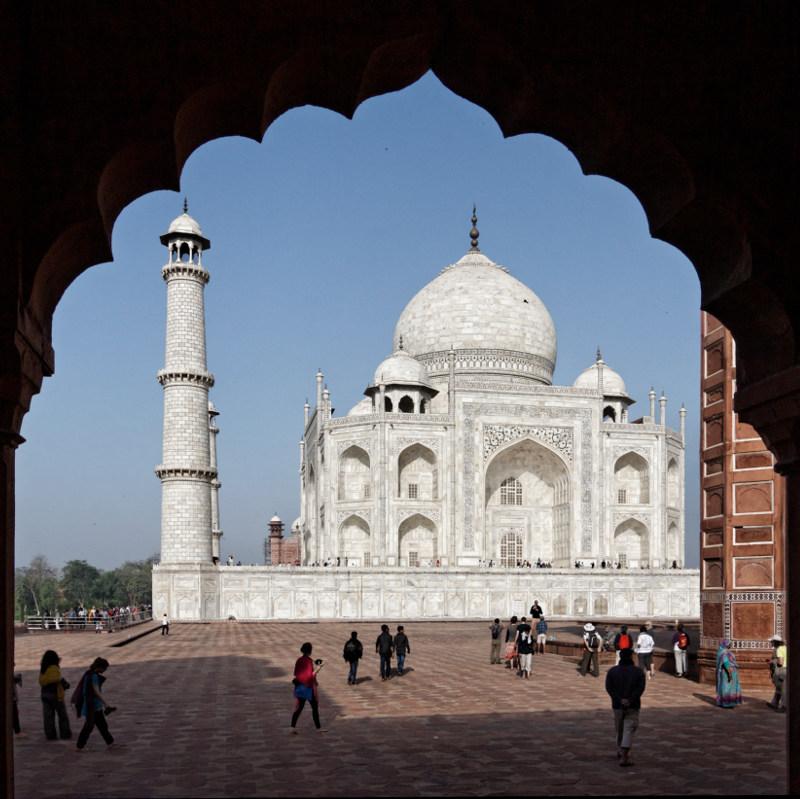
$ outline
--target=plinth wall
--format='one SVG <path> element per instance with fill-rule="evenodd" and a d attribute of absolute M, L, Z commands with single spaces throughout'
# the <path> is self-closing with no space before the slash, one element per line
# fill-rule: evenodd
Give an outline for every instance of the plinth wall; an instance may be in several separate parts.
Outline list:
<path fill-rule="evenodd" d="M 166 612 L 173 621 L 219 620 L 232 617 L 241 620 L 301 619 L 451 619 L 504 617 L 527 614 L 534 599 L 538 599 L 548 618 L 589 618 L 694 619 L 699 617 L 699 572 L 695 570 L 647 570 L 623 571 L 559 569 L 541 570 L 512 570 L 372 568 L 368 569 L 262 566 L 199 566 L 162 564 L 153 567 L 153 604 L 156 618 Z"/>

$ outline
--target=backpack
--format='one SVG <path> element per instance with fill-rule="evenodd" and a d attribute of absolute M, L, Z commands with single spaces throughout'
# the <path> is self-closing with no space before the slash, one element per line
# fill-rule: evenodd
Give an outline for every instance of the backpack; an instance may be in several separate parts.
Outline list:
<path fill-rule="evenodd" d="M 347 659 L 354 659 L 358 652 L 358 645 L 356 641 L 351 638 L 345 645 L 344 650 L 345 655 Z"/>
<path fill-rule="evenodd" d="M 588 648 L 592 650 L 596 649 L 597 645 L 597 635 L 595 631 L 589 633 L 587 640 L 587 644 Z"/>
<path fill-rule="evenodd" d="M 619 634 L 618 643 L 618 650 L 628 649 L 632 648 L 632 642 L 631 637 L 627 633 Z"/>
<path fill-rule="evenodd" d="M 73 692 L 70 699 L 70 704 L 74 705 L 77 717 L 81 717 L 81 710 L 84 703 L 84 687 L 88 673 L 87 671 L 81 678 Z"/>
<path fill-rule="evenodd" d="M 678 639 L 678 645 L 679 649 L 684 650 L 688 648 L 689 644 L 689 636 L 684 632 L 680 632 Z"/>

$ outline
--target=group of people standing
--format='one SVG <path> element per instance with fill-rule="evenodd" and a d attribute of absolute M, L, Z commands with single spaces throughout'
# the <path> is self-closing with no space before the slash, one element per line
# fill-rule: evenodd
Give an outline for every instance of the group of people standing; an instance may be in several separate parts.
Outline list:
<path fill-rule="evenodd" d="M 511 617 L 507 626 L 502 625 L 499 618 L 495 618 L 493 623 L 489 628 L 491 637 L 490 664 L 505 664 L 507 668 L 516 672 L 517 676 L 526 679 L 530 677 L 533 655 L 537 653 L 545 654 L 548 625 L 537 599 L 530 609 L 530 621 L 524 616 L 520 619 L 516 616 Z M 501 655 L 503 641 L 506 647 Z"/>
<path fill-rule="evenodd" d="M 77 751 L 83 751 L 95 726 L 108 746 L 115 742 L 108 728 L 106 717 L 116 709 L 107 703 L 103 695 L 102 686 L 106 679 L 104 675 L 110 663 L 99 656 L 83 674 L 70 699 L 78 717 L 84 720 L 77 741 Z M 70 684 L 63 676 L 60 666 L 61 659 L 55 650 L 46 650 L 42 656 L 38 679 L 42 707 L 44 732 L 47 740 L 71 740 L 72 732 L 65 697 Z M 17 690 L 21 682 L 21 675 L 15 675 L 14 708 L 13 718 L 15 734 L 22 734 L 17 703 Z"/>
<path fill-rule="evenodd" d="M 295 663 L 293 680 L 295 705 L 290 728 L 292 733 L 296 734 L 296 724 L 307 701 L 311 707 L 314 725 L 318 731 L 325 732 L 319 717 L 317 676 L 324 664 L 323 659 L 311 659 L 313 648 L 311 642 L 305 642 L 301 647 L 301 656 Z M 406 672 L 405 661 L 407 656 L 411 654 L 410 642 L 403 625 L 398 625 L 396 633 L 393 637 L 387 624 L 383 624 L 375 643 L 375 652 L 380 658 L 380 677 L 383 682 L 393 677 L 392 658 L 397 657 L 397 674 L 401 676 Z M 353 686 L 357 684 L 358 666 L 365 650 L 356 630 L 352 631 L 350 637 L 344 644 L 342 655 L 348 666 L 347 684 Z"/>

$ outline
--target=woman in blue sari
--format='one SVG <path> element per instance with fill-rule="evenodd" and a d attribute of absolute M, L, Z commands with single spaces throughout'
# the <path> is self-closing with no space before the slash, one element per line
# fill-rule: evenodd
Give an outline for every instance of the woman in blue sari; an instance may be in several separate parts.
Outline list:
<path fill-rule="evenodd" d="M 732 708 L 742 703 L 742 698 L 738 673 L 738 668 L 735 655 L 732 650 L 730 641 L 724 639 L 721 643 L 716 656 L 716 705 L 723 708 Z"/>

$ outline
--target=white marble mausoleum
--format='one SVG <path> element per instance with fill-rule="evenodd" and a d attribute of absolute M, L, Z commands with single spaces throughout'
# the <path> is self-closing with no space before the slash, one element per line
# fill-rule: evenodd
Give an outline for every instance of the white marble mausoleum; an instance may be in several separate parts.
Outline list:
<path fill-rule="evenodd" d="M 317 373 L 315 406 L 306 405 L 301 450 L 300 515 L 292 529 L 300 539 L 301 564 L 296 567 L 234 567 L 219 565 L 218 479 L 214 444 L 217 431 L 208 412 L 208 391 L 214 380 L 206 370 L 202 290 L 209 278 L 200 255 L 210 244 L 186 212 L 162 239 L 169 249 L 167 357 L 181 360 L 159 373 L 165 392 L 162 534 L 162 562 L 154 570 L 154 609 L 177 620 L 299 618 L 470 618 L 523 613 L 537 597 L 549 616 L 698 617 L 699 574 L 684 567 L 685 409 L 680 410 L 680 431 L 666 427 L 666 397 L 650 391 L 648 413 L 633 420 L 625 382 L 599 355 L 568 387 L 552 385 L 557 352 L 555 327 L 547 309 L 534 292 L 481 252 L 474 215 L 470 250 L 413 296 L 396 323 L 390 355 L 375 369 L 361 400 L 345 416 L 335 417 L 323 374 Z M 176 280 L 189 281 L 192 291 L 172 289 Z"/>

